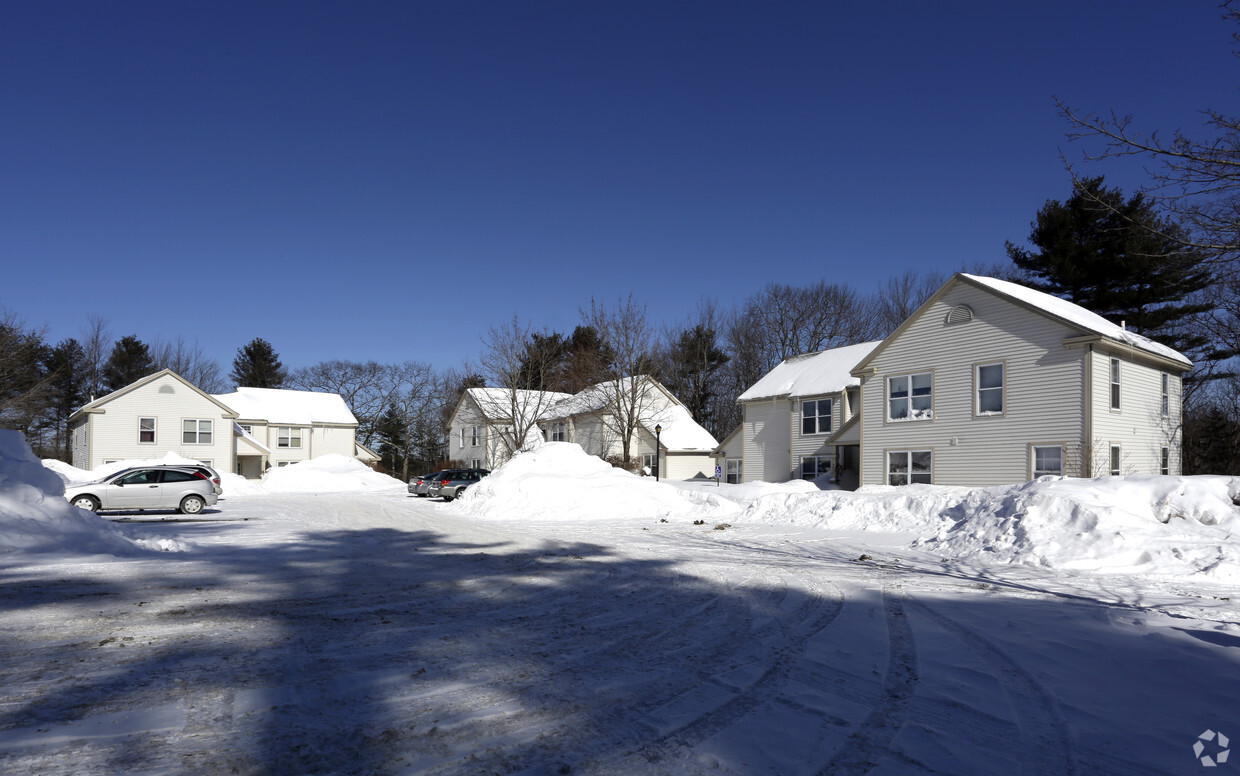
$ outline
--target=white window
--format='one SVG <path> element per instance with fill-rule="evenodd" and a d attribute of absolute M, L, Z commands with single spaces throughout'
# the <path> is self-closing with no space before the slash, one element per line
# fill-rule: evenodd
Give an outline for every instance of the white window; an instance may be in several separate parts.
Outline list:
<path fill-rule="evenodd" d="M 460 435 L 459 446 L 461 447 L 465 447 L 466 429 L 463 427 L 461 427 L 459 437 Z"/>
<path fill-rule="evenodd" d="M 737 484 L 741 483 L 742 473 L 742 459 L 727 459 L 725 462 L 725 482 L 732 484 Z"/>
<path fill-rule="evenodd" d="M 287 461 L 277 461 L 276 464 L 277 468 L 281 468 L 286 467 L 290 465 L 295 462 Z"/>
<path fill-rule="evenodd" d="M 888 420 L 924 420 L 933 418 L 933 375 L 929 372 L 916 374 L 889 377 L 887 381 L 888 389 Z"/>
<path fill-rule="evenodd" d="M 1110 475 L 1117 476 L 1121 474 L 1121 465 L 1122 451 L 1120 445 L 1110 445 Z"/>
<path fill-rule="evenodd" d="M 183 422 L 183 444 L 212 444 L 213 440 L 213 421 L 209 419 L 185 419 Z"/>
<path fill-rule="evenodd" d="M 801 479 L 812 480 L 824 475 L 830 474 L 832 470 L 832 459 L 828 456 L 807 456 L 801 458 Z"/>
<path fill-rule="evenodd" d="M 656 453 L 643 454 L 643 468 L 648 471 L 653 475 L 658 474 L 658 458 Z"/>
<path fill-rule="evenodd" d="M 471 426 L 471 446 L 479 446 L 480 442 L 480 426 Z"/>
<path fill-rule="evenodd" d="M 1119 410 L 1121 406 L 1120 403 L 1120 360 L 1113 357 L 1110 361 L 1110 406 L 1112 410 Z"/>
<path fill-rule="evenodd" d="M 294 449 L 301 448 L 302 444 L 302 440 L 301 429 L 296 427 L 278 427 L 277 440 L 277 447 Z"/>
<path fill-rule="evenodd" d="M 978 415 L 995 415 L 1004 413 L 1005 367 L 1003 363 L 982 364 L 976 367 L 975 382 L 977 387 L 976 410 Z"/>
<path fill-rule="evenodd" d="M 156 419 L 152 417 L 138 418 L 139 434 L 138 442 L 141 444 L 154 444 L 156 440 Z"/>
<path fill-rule="evenodd" d="M 482 468 L 482 459 L 471 459 L 470 468 L 477 469 Z"/>
<path fill-rule="evenodd" d="M 1169 447 L 1162 447 L 1160 453 L 1160 473 L 1164 475 L 1170 475 L 1169 456 Z"/>
<path fill-rule="evenodd" d="M 1169 416 L 1170 396 L 1170 386 L 1169 375 L 1165 372 L 1161 374 L 1161 414 L 1164 418 Z"/>
<path fill-rule="evenodd" d="M 550 441 L 559 442 L 567 441 L 566 423 L 562 422 L 556 422 L 551 425 Z"/>
<path fill-rule="evenodd" d="M 888 485 L 903 485 L 919 483 L 926 484 L 932 484 L 932 451 L 923 450 L 921 451 L 888 451 L 887 456 L 888 471 L 887 479 Z"/>
<path fill-rule="evenodd" d="M 252 424 L 238 424 L 241 429 L 247 434 L 253 435 Z"/>
<path fill-rule="evenodd" d="M 832 428 L 832 399 L 820 399 L 802 402 L 802 433 L 808 435 L 829 433 Z"/>
<path fill-rule="evenodd" d="M 1046 475 L 1062 476 L 1064 472 L 1063 463 L 1064 458 L 1062 445 L 1033 446 L 1033 479 Z"/>

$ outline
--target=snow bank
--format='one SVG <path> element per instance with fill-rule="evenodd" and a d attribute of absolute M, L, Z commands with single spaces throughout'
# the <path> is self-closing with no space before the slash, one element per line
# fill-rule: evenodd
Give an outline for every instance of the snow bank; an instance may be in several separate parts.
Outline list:
<path fill-rule="evenodd" d="M 116 472 L 133 467 L 157 465 L 199 465 L 199 461 L 170 452 L 161 458 L 143 459 L 128 459 L 104 464 L 92 470 L 81 469 L 55 459 L 45 459 L 42 463 L 45 467 L 57 474 L 66 485 L 94 482 L 98 481 Z"/>
<path fill-rule="evenodd" d="M 454 506 L 461 511 L 490 518 L 513 520 L 593 520 L 670 515 L 688 515 L 709 513 L 732 514 L 740 510 L 734 502 L 706 492 L 681 489 L 670 484 L 636 476 L 588 454 L 576 443 L 548 442 L 531 451 L 521 453 L 467 490 Z"/>
<path fill-rule="evenodd" d="M 0 553 L 17 551 L 130 555 L 149 549 L 173 549 L 154 542 L 129 538 L 116 526 L 92 513 L 71 506 L 64 497 L 64 481 L 35 457 L 22 434 L 12 430 L 0 430 Z"/>
<path fill-rule="evenodd" d="M 1211 476 L 1177 477 L 1134 475 L 1087 480 L 1052 478 L 1001 488 L 973 490 L 952 516 L 956 521 L 917 544 L 938 554 L 973 559 L 1102 572 L 1186 575 L 1202 574 L 1225 581 L 1240 581 L 1240 515 L 1233 501 L 1240 496 L 1240 478 Z"/>
<path fill-rule="evenodd" d="M 305 461 L 269 470 L 264 476 L 259 488 L 261 492 L 274 493 L 313 493 L 357 491 L 404 490 L 407 484 L 385 474 L 378 473 L 353 458 L 336 454 L 329 454 Z"/>
<path fill-rule="evenodd" d="M 1050 477 L 1016 485 L 973 489 L 920 485 L 901 487 L 866 487 L 854 493 L 838 492 L 775 494 L 758 497 L 747 509 L 744 518 L 825 528 L 914 534 L 911 545 L 944 556 L 990 563 L 1015 563 L 1096 572 L 1210 576 L 1219 580 L 1240 581 L 1240 513 L 1233 502 L 1240 497 L 1240 478 L 1203 476 L 1179 477 L 1133 475 L 1089 480 Z"/>

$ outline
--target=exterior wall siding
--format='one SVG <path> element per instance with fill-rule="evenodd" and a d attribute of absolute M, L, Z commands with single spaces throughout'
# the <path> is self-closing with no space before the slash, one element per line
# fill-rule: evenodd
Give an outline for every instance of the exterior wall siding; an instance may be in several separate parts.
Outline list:
<path fill-rule="evenodd" d="M 1170 373 L 1134 359 L 1132 353 L 1095 347 L 1088 354 L 1092 362 L 1093 384 L 1091 394 L 1093 402 L 1092 429 L 1085 442 L 1093 477 L 1111 474 L 1111 445 L 1120 446 L 1120 474 L 1158 474 L 1161 470 L 1161 449 L 1168 446 L 1171 459 L 1170 474 L 1180 475 L 1181 429 L 1181 380 L 1178 374 Z M 1111 409 L 1111 377 L 1110 366 L 1112 357 L 1120 360 L 1120 409 Z M 1165 418 L 1162 414 L 1162 374 L 1169 374 L 1169 412 Z"/>
<path fill-rule="evenodd" d="M 107 402 L 102 411 L 88 416 L 90 425 L 89 458 L 81 468 L 94 469 L 106 461 L 159 458 L 171 452 L 193 460 L 207 461 L 213 465 L 231 472 L 233 456 L 233 437 L 232 420 L 225 417 L 219 406 L 172 377 L 164 377 Z M 186 419 L 212 420 L 212 442 L 208 444 L 183 443 L 181 422 Z M 138 443 L 138 417 L 156 417 L 155 443 Z"/>
<path fill-rule="evenodd" d="M 842 395 L 837 393 L 823 396 L 814 396 L 800 397 L 796 400 L 789 402 L 791 415 L 789 419 L 792 443 L 789 478 L 801 478 L 801 459 L 806 456 L 824 456 L 830 458 L 832 467 L 835 463 L 834 446 L 826 446 L 825 442 L 833 432 L 838 430 L 845 419 Z M 831 431 L 827 433 L 803 434 L 802 413 L 803 401 L 812 401 L 821 399 L 832 399 L 831 420 Z"/>
<path fill-rule="evenodd" d="M 788 480 L 792 473 L 791 449 L 790 402 L 786 399 L 750 401 L 744 404 L 743 453 L 743 478 L 745 482 L 755 481 L 782 482 Z"/>
<path fill-rule="evenodd" d="M 982 486 L 1027 481 L 1031 475 L 1030 443 L 1079 446 L 1084 434 L 1084 351 L 1064 348 L 1062 341 L 1076 332 L 1045 317 L 963 283 L 955 287 L 924 311 L 869 364 L 877 373 L 862 380 L 862 484 L 886 484 L 886 451 L 905 450 L 933 450 L 933 483 L 943 485 Z M 887 421 L 887 376 L 933 373 L 932 420 Z M 1004 397 L 1002 414 L 980 415 L 975 411 L 975 366 L 992 363 L 1004 363 Z M 945 324 L 948 311 L 963 303 L 973 309 L 974 319 L 965 323 Z"/>

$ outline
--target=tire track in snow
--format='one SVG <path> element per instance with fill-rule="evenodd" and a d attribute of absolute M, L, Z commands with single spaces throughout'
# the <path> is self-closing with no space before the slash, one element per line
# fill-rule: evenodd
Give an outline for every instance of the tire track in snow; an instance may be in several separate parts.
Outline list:
<path fill-rule="evenodd" d="M 910 599 L 910 603 L 919 611 L 937 622 L 979 656 L 1002 686 L 1010 701 L 1020 733 L 1022 774 L 1044 774 L 1048 776 L 1073 776 L 1078 773 L 1073 744 L 1067 723 L 1056 699 L 1032 674 L 991 641 L 976 631 L 937 611 L 921 601 Z"/>
<path fill-rule="evenodd" d="M 905 612 L 905 597 L 902 590 L 897 592 L 892 585 L 883 588 L 883 601 L 889 641 L 888 665 L 882 695 L 878 705 L 837 751 L 836 756 L 823 768 L 818 771 L 819 776 L 856 776 L 869 772 L 890 749 L 892 741 L 906 721 L 909 707 L 920 679 L 917 654 L 912 630 Z"/>

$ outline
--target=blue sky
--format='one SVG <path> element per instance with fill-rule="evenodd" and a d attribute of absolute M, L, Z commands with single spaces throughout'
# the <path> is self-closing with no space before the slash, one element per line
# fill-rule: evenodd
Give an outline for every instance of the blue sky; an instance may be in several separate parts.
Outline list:
<path fill-rule="evenodd" d="M 335 358 L 454 365 L 477 356 L 485 329 L 517 316 L 538 326 L 571 332 L 582 306 L 633 294 L 657 323 L 683 322 L 705 297 L 731 308 L 767 282 L 806 284 L 825 278 L 869 292 L 889 274 L 1004 260 L 1004 240 L 1024 241 L 1038 206 L 1069 194 L 1060 152 L 1076 158 L 1085 148 L 1068 142 L 1053 96 L 1086 110 L 1131 112 L 1140 126 L 1202 134 L 1201 108 L 1231 109 L 1238 81 L 1230 27 L 1213 2 L 1092 1 L 885 3 L 402 2 L 398 3 L 0 2 L 0 306 L 57 340 L 80 335 L 91 313 L 106 318 L 114 336 L 196 341 L 227 369 L 237 350 L 257 336 L 269 340 L 291 368 Z M 1141 181 L 1139 167 L 1088 166 L 1128 190 Z"/>

